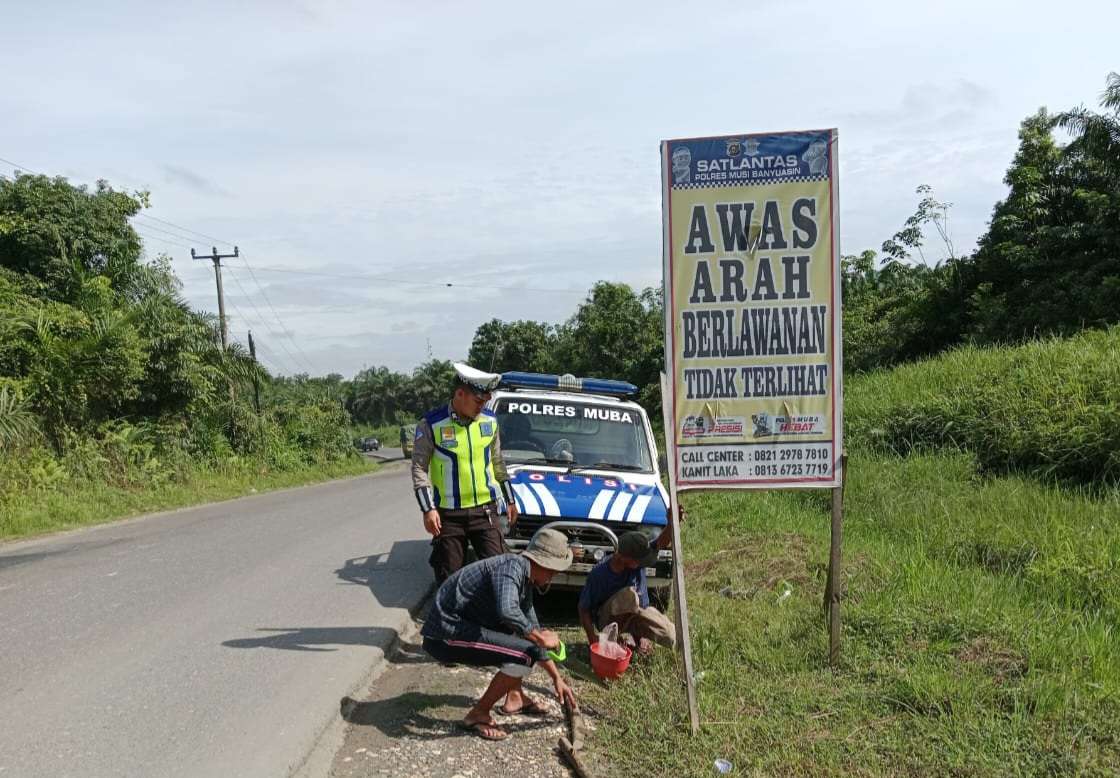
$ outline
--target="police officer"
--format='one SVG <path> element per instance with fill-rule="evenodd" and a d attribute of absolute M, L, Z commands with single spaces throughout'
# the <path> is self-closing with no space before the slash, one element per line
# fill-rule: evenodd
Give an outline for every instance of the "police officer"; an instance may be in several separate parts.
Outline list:
<path fill-rule="evenodd" d="M 480 559 L 505 553 L 498 513 L 498 496 L 504 498 L 510 525 L 516 522 L 518 514 L 511 485 L 501 456 L 497 420 L 493 412 L 483 408 L 501 379 L 500 374 L 486 373 L 462 363 L 455 363 L 456 378 L 451 402 L 427 413 L 417 425 L 412 456 L 412 475 L 415 494 L 423 515 L 425 529 L 433 536 L 430 560 L 439 584 L 463 566 L 468 539 Z"/>

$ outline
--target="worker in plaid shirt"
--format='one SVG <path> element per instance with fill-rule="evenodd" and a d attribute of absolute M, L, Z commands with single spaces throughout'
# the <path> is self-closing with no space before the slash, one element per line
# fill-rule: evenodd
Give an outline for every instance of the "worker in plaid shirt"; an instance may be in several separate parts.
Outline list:
<path fill-rule="evenodd" d="M 533 587 L 547 588 L 555 574 L 569 568 L 573 559 L 566 537 L 557 530 L 539 529 L 521 555 L 509 554 L 487 558 L 454 572 L 438 589 L 422 630 L 424 650 L 440 662 L 499 667 L 484 694 L 462 721 L 462 725 L 487 740 L 503 740 L 509 735 L 497 725 L 490 711 L 504 695 L 505 703 L 496 709 L 499 714 L 545 715 L 548 709 L 522 692 L 523 681 L 538 661 L 551 677 L 560 703 L 577 708 L 575 696 L 546 652 L 559 646 L 557 633 L 540 628 L 533 605 Z"/>

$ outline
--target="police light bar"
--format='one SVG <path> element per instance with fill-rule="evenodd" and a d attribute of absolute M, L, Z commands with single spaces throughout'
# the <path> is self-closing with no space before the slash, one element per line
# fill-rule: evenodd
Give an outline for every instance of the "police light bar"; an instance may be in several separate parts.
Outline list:
<path fill-rule="evenodd" d="M 499 387 L 588 393 L 622 397 L 632 396 L 638 394 L 638 387 L 628 382 L 616 380 L 592 378 L 579 378 L 570 374 L 558 375 L 512 371 L 503 373 Z"/>

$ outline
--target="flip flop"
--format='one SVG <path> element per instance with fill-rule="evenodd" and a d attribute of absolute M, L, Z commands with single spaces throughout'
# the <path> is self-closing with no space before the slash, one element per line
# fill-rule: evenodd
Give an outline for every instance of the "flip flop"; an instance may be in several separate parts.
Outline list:
<path fill-rule="evenodd" d="M 459 721 L 459 727 L 474 734 L 482 739 L 490 741 L 502 741 L 509 737 L 509 734 L 492 722 L 473 722 Z M 501 735 L 487 734 L 486 729 L 499 733 Z"/>
<path fill-rule="evenodd" d="M 492 710 L 502 716 L 525 715 L 535 717 L 541 717 L 549 715 L 550 711 L 534 699 L 523 705 L 520 709 L 511 712 L 506 710 L 504 704 L 496 706 Z"/>

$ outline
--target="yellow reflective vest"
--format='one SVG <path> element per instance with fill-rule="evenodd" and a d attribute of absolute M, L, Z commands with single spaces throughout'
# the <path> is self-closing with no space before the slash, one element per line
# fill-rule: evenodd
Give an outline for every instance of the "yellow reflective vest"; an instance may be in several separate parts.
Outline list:
<path fill-rule="evenodd" d="M 472 424 L 464 425 L 452 418 L 446 406 L 425 415 L 433 434 L 434 448 L 428 470 L 434 491 L 435 506 L 445 509 L 464 509 L 486 504 L 498 498 L 499 490 L 491 459 L 491 447 L 497 436 L 497 421 L 493 412 L 486 408 Z"/>

